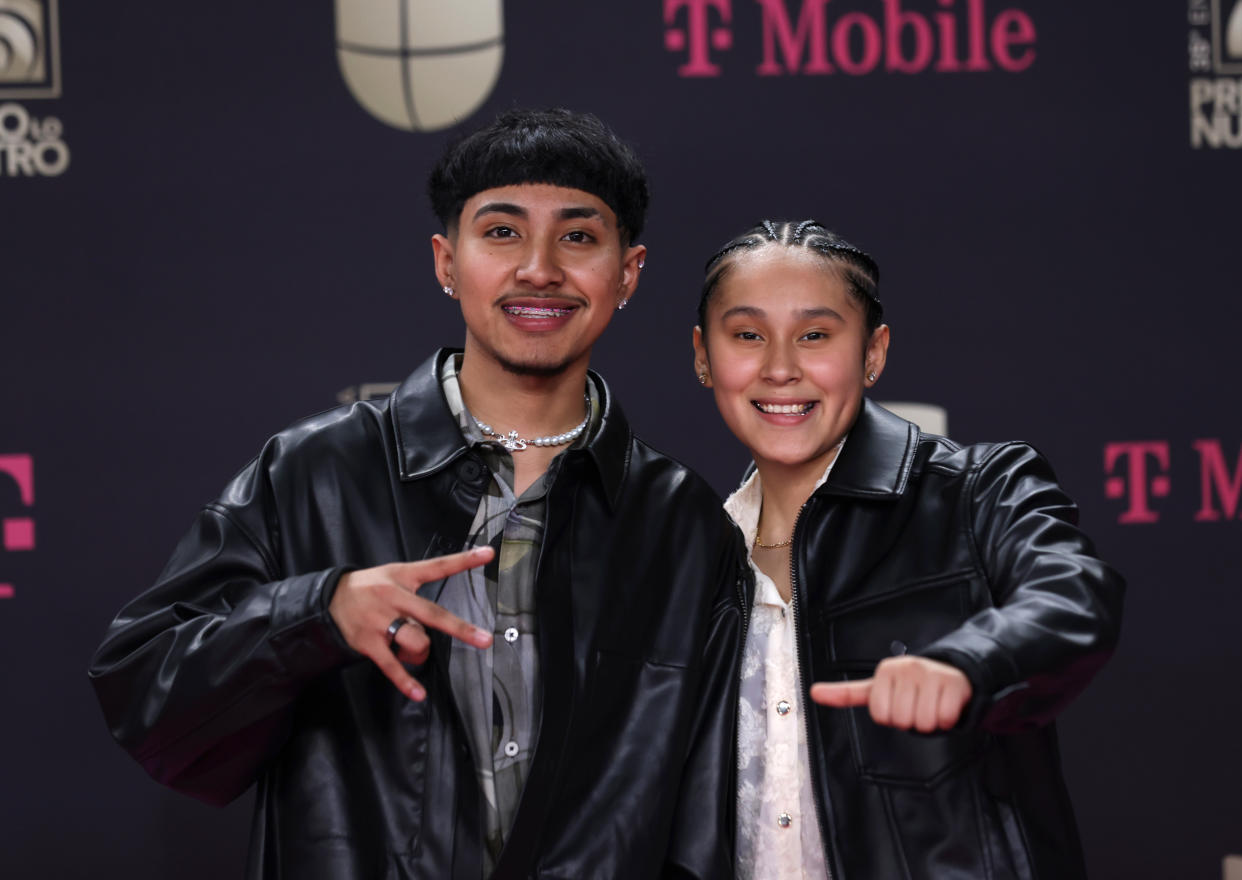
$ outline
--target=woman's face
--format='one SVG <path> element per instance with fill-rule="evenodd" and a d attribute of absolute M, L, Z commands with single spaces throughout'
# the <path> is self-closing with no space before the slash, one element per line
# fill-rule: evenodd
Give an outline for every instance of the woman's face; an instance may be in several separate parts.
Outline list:
<path fill-rule="evenodd" d="M 706 327 L 696 328 L 694 336 L 696 373 L 705 373 L 725 423 L 749 449 L 761 471 L 771 466 L 821 472 L 855 419 L 864 391 L 883 370 L 888 342 L 887 325 L 867 335 L 863 308 L 849 292 L 835 265 L 813 251 L 771 245 L 733 258 L 709 302 Z"/>

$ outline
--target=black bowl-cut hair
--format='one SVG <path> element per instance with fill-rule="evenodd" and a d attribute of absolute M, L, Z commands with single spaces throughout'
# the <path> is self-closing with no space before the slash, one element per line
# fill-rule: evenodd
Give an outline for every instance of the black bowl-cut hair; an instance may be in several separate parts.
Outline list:
<path fill-rule="evenodd" d="M 483 190 L 505 186 L 527 184 L 548 184 L 582 190 L 603 200 L 616 215 L 623 243 L 634 243 L 642 232 L 649 200 L 646 172 L 636 154 L 596 116 L 560 108 L 543 110 L 510 110 L 499 115 L 492 123 L 452 143 L 437 162 L 428 179 L 428 192 L 433 210 L 447 232 L 455 231 L 466 201 Z"/>

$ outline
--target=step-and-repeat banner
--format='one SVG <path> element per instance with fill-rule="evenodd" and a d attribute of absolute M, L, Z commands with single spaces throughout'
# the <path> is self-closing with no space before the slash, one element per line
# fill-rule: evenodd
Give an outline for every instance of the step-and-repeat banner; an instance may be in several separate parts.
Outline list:
<path fill-rule="evenodd" d="M 85 676 L 86 662 L 120 604 L 152 582 L 191 517 L 272 433 L 299 416 L 389 388 L 437 346 L 462 341 L 460 317 L 433 278 L 424 176 L 448 139 L 510 106 L 564 106 L 598 113 L 639 149 L 651 172 L 650 258 L 634 304 L 614 319 L 595 356 L 641 434 L 728 491 L 747 461 L 693 377 L 690 342 L 702 262 L 721 243 L 762 216 L 816 217 L 877 256 L 894 341 L 877 399 L 926 406 L 962 441 L 1028 438 L 1051 457 L 1101 551 L 1131 582 L 1121 651 L 1061 721 L 1064 759 L 1095 877 L 1217 877 L 1225 854 L 1242 852 L 1242 637 L 1242 421 L 1237 353 L 1242 317 L 1242 1 L 1171 0 L 1161 3 L 1051 3 L 1044 0 L 632 0 L 616 3 L 389 0 L 182 3 L 0 0 L 0 803 L 0 872 L 9 877 L 219 878 L 240 873 L 247 833 L 249 798 L 219 811 L 162 790 L 110 741 Z"/>

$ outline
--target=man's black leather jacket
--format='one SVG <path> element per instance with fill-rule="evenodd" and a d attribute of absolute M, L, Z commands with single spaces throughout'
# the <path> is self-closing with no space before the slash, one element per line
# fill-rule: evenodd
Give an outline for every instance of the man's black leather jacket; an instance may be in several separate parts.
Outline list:
<path fill-rule="evenodd" d="M 430 660 L 416 673 L 429 692 L 425 703 L 407 700 L 373 665 L 349 650 L 326 610 L 341 571 L 461 550 L 490 471 L 466 446 L 439 389 L 440 352 L 382 402 L 361 402 L 304 421 L 279 434 L 198 517 L 155 586 L 121 611 L 92 662 L 90 674 L 114 737 L 158 780 L 208 802 L 227 802 L 258 782 L 248 875 L 272 878 L 481 878 L 481 795 L 446 670 L 447 637 L 434 633 Z M 694 474 L 636 440 L 599 377 L 604 394 L 603 424 L 586 449 L 568 451 L 549 493 L 547 526 L 537 574 L 542 710 L 536 753 L 517 814 L 494 878 L 731 877 L 734 788 L 733 752 L 739 647 L 744 621 L 735 533 L 712 490 Z"/>
<path fill-rule="evenodd" d="M 809 498 L 795 527 L 793 571 L 799 660 L 805 682 L 867 678 L 882 658 L 907 652 L 950 663 L 968 674 L 974 694 L 957 729 L 928 736 L 875 725 L 865 708 L 842 710 L 816 706 L 807 715 L 812 773 L 829 862 L 835 880 L 942 880 L 946 878 L 1078 878 L 1084 875 L 1082 851 L 1062 776 L 1052 718 L 1082 689 L 1111 653 L 1118 635 L 1124 584 L 1115 571 L 1095 557 L 1091 543 L 1076 526 L 1077 508 L 1057 485 L 1049 464 L 1030 446 L 1019 443 L 958 447 L 866 401 L 828 481 Z"/>

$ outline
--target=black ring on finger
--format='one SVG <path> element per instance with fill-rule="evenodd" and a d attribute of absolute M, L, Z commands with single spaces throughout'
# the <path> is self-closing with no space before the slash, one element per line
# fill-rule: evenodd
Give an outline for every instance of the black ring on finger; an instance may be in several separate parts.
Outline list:
<path fill-rule="evenodd" d="M 394 655 L 399 654 L 400 648 L 396 640 L 398 632 L 403 625 L 414 623 L 413 620 L 407 617 L 398 617 L 392 621 L 387 628 L 386 632 L 389 639 L 389 648 Z"/>

